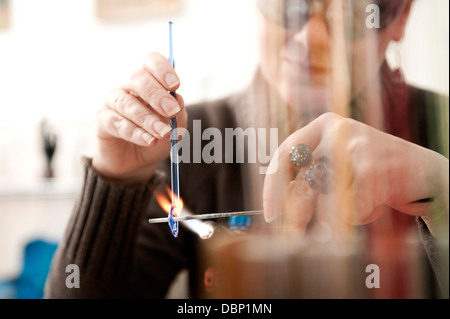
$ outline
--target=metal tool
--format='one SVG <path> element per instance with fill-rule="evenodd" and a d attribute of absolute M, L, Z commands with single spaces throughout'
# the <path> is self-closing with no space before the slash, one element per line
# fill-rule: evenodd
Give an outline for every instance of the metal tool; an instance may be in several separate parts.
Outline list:
<path fill-rule="evenodd" d="M 264 211 L 262 210 L 255 210 L 251 211 L 231 212 L 217 213 L 213 213 L 193 215 L 188 215 L 176 217 L 172 217 L 172 220 L 175 222 L 190 220 L 202 220 L 207 219 L 224 218 L 233 216 L 246 215 L 260 215 L 264 213 Z M 167 218 L 153 218 L 148 220 L 149 223 L 162 223 L 170 221 L 170 217 L 165 217 Z"/>

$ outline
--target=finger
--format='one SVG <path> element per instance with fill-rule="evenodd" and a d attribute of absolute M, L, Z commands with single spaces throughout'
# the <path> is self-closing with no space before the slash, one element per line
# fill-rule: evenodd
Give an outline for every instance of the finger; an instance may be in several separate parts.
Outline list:
<path fill-rule="evenodd" d="M 293 181 L 289 183 L 287 200 L 283 215 L 283 229 L 286 231 L 294 231 L 304 233 L 313 216 L 316 207 L 317 199 L 319 195 L 319 191 L 310 187 L 304 178 L 304 174 L 298 174 L 300 175 Z"/>
<path fill-rule="evenodd" d="M 169 124 L 167 119 L 162 117 L 151 109 L 140 99 L 122 90 L 116 90 L 107 96 L 107 106 L 143 129 L 152 136 L 159 139 L 170 135 L 171 127 Z"/>
<path fill-rule="evenodd" d="M 325 124 L 336 120 L 339 116 L 332 113 L 328 113 L 321 116 L 300 130 L 289 136 L 280 146 L 277 150 L 269 166 L 269 171 L 275 173 L 266 175 L 264 183 L 263 194 L 264 215 L 267 222 L 274 220 L 283 210 L 283 206 L 287 199 L 289 184 L 295 174 L 296 169 L 290 161 L 290 151 L 292 147 L 301 144 L 305 144 L 313 151 L 317 147 L 321 140 Z"/>
<path fill-rule="evenodd" d="M 99 114 L 99 124 L 108 135 L 120 139 L 127 141 L 134 144 L 146 147 L 151 146 L 157 143 L 157 139 L 131 121 L 112 109 L 105 107 Z M 104 136 L 98 136 L 101 138 Z"/>
<path fill-rule="evenodd" d="M 180 86 L 180 81 L 174 69 L 170 63 L 168 59 L 161 54 L 157 52 L 152 52 L 145 57 L 143 64 L 144 69 L 150 72 L 153 76 L 166 90 L 171 91 L 175 91 Z"/>
<path fill-rule="evenodd" d="M 175 98 L 146 70 L 139 70 L 132 75 L 130 79 L 122 88 L 124 90 L 140 98 L 158 113 L 167 118 L 171 118 L 177 115 L 182 109 Z"/>
<path fill-rule="evenodd" d="M 282 211 L 283 217 L 283 225 L 285 230 L 304 233 L 313 216 L 316 212 L 317 202 L 320 195 L 327 193 L 327 177 L 329 164 L 327 158 L 322 155 L 324 150 L 321 147 L 322 143 L 319 144 L 311 155 L 312 160 L 309 164 L 304 166 L 299 169 L 293 181 L 289 185 L 285 206 Z"/>

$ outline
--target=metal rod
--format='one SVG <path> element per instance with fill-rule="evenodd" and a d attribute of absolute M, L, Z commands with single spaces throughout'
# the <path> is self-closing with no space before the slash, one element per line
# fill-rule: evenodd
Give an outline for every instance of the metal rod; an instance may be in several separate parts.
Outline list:
<path fill-rule="evenodd" d="M 243 215 L 241 216 L 248 215 L 260 215 L 264 213 L 264 211 L 262 210 L 254 210 L 252 211 L 231 212 L 219 213 L 213 213 L 194 215 L 188 215 L 176 217 L 172 217 L 173 221 L 199 220 L 208 219 L 223 218 Z M 167 223 L 169 219 L 167 217 L 163 218 L 153 218 L 148 220 L 149 223 Z"/>

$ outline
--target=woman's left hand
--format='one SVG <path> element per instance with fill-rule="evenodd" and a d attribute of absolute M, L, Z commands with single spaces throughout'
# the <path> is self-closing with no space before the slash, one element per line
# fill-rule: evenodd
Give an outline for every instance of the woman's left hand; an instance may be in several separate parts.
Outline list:
<path fill-rule="evenodd" d="M 265 219 L 269 222 L 282 214 L 285 226 L 304 232 L 314 213 L 327 212 L 352 225 L 371 223 L 381 216 L 383 206 L 387 205 L 405 214 L 423 217 L 433 235 L 441 226 L 448 227 L 448 188 L 449 180 L 448 159 L 437 153 L 383 132 L 357 121 L 339 116 L 333 113 L 326 113 L 291 135 L 280 145 L 271 162 L 269 171 L 274 173 L 266 176 L 263 194 Z M 301 144 L 308 145 L 313 159 L 308 165 L 298 168 L 290 160 L 290 151 L 292 147 Z M 319 175 L 326 173 L 326 178 L 322 181 Z M 313 178 L 306 182 L 305 175 Z M 310 169 L 315 162 L 315 169 Z"/>

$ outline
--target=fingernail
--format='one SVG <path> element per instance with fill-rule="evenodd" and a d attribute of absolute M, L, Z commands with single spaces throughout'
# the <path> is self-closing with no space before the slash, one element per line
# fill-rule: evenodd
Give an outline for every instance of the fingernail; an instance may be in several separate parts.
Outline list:
<path fill-rule="evenodd" d="M 167 124 L 160 121 L 159 121 L 155 123 L 154 126 L 155 129 L 161 137 L 165 137 L 171 130 L 171 126 Z"/>
<path fill-rule="evenodd" d="M 174 101 L 168 98 L 164 98 L 161 103 L 161 105 L 164 110 L 169 117 L 174 115 L 180 111 L 181 109 L 179 105 Z"/>
<path fill-rule="evenodd" d="M 155 138 L 151 136 L 151 135 L 147 133 L 143 133 L 142 135 L 142 139 L 149 145 L 155 140 Z"/>
<path fill-rule="evenodd" d="M 174 75 L 170 73 L 168 73 L 165 78 L 166 83 L 169 88 L 175 87 L 175 86 L 179 84 L 179 82 L 178 78 Z"/>

